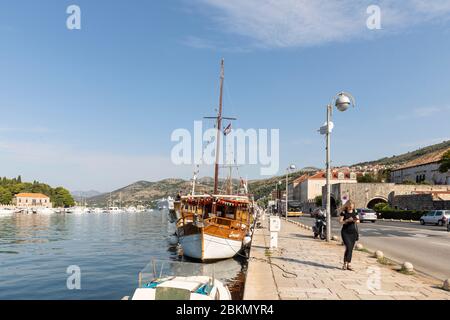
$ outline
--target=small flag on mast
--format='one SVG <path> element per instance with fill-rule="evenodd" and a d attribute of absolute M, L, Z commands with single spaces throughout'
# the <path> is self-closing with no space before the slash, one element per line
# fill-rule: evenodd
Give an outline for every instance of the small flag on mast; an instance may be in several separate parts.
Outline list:
<path fill-rule="evenodd" d="M 231 128 L 232 124 L 230 123 L 223 131 L 223 132 L 225 136 L 229 134 L 231 132 Z"/>

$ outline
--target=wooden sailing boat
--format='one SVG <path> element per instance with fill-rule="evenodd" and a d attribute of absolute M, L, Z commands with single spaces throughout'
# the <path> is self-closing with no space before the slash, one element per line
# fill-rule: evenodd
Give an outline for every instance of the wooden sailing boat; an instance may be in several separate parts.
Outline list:
<path fill-rule="evenodd" d="M 216 117 L 209 117 L 216 120 L 217 135 L 216 142 L 216 157 L 213 194 L 195 195 L 195 178 L 192 194 L 180 197 L 175 203 L 175 209 L 177 220 L 177 235 L 184 255 L 201 261 L 225 259 L 233 257 L 239 253 L 251 240 L 251 225 L 253 218 L 253 211 L 254 207 L 252 198 L 248 195 L 228 194 L 219 194 L 218 186 L 219 170 L 221 128 L 223 119 L 236 120 L 231 118 L 226 118 L 222 116 L 223 103 L 224 59 L 221 63 L 219 110 Z"/>

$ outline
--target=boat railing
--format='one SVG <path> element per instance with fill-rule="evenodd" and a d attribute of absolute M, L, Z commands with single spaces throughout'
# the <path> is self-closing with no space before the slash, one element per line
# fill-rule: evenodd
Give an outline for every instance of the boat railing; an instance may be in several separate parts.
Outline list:
<path fill-rule="evenodd" d="M 139 274 L 139 288 L 148 287 L 149 284 L 158 282 L 158 280 L 177 277 L 207 276 L 215 279 L 215 268 L 214 264 L 200 264 L 181 261 L 172 261 L 153 259 Z"/>
<path fill-rule="evenodd" d="M 248 224 L 245 222 L 223 217 L 212 217 L 210 218 L 204 220 L 204 221 L 206 225 L 215 224 L 226 226 L 230 228 L 231 229 L 242 230 L 248 228 Z"/>

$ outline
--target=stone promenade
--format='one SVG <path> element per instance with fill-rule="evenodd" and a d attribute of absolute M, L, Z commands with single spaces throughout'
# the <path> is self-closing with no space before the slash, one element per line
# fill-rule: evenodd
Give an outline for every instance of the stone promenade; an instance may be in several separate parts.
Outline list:
<path fill-rule="evenodd" d="M 441 283 L 418 274 L 408 275 L 395 270 L 395 266 L 384 265 L 380 263 L 368 253 L 355 250 L 352 265 L 355 271 L 345 271 L 341 269 L 344 250 L 344 246 L 337 242 L 328 243 L 312 239 L 312 231 L 306 230 L 290 222 L 282 220 L 281 229 L 278 238 L 278 249 L 269 250 L 270 234 L 267 228 L 267 217 L 261 229 L 257 229 L 254 234 L 245 287 L 244 300 L 297 300 L 320 300 L 324 299 L 341 300 L 418 300 L 441 299 L 450 300 L 450 292 L 445 291 L 440 288 Z"/>

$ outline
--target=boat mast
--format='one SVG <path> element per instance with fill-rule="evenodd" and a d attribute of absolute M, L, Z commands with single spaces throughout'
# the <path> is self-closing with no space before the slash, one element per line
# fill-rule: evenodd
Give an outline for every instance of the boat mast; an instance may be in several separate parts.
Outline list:
<path fill-rule="evenodd" d="M 192 190 L 191 195 L 195 195 L 195 187 L 197 178 L 197 174 L 199 173 L 198 165 L 197 167 L 197 170 L 194 170 L 192 185 Z"/>
<path fill-rule="evenodd" d="M 221 64 L 220 85 L 219 108 L 217 118 L 217 126 L 216 153 L 215 171 L 214 180 L 214 194 L 218 194 L 218 186 L 219 170 L 220 148 L 220 138 L 222 130 L 221 131 L 222 122 L 222 118 L 223 98 L 223 94 L 224 72 L 224 59 L 222 59 Z"/>

